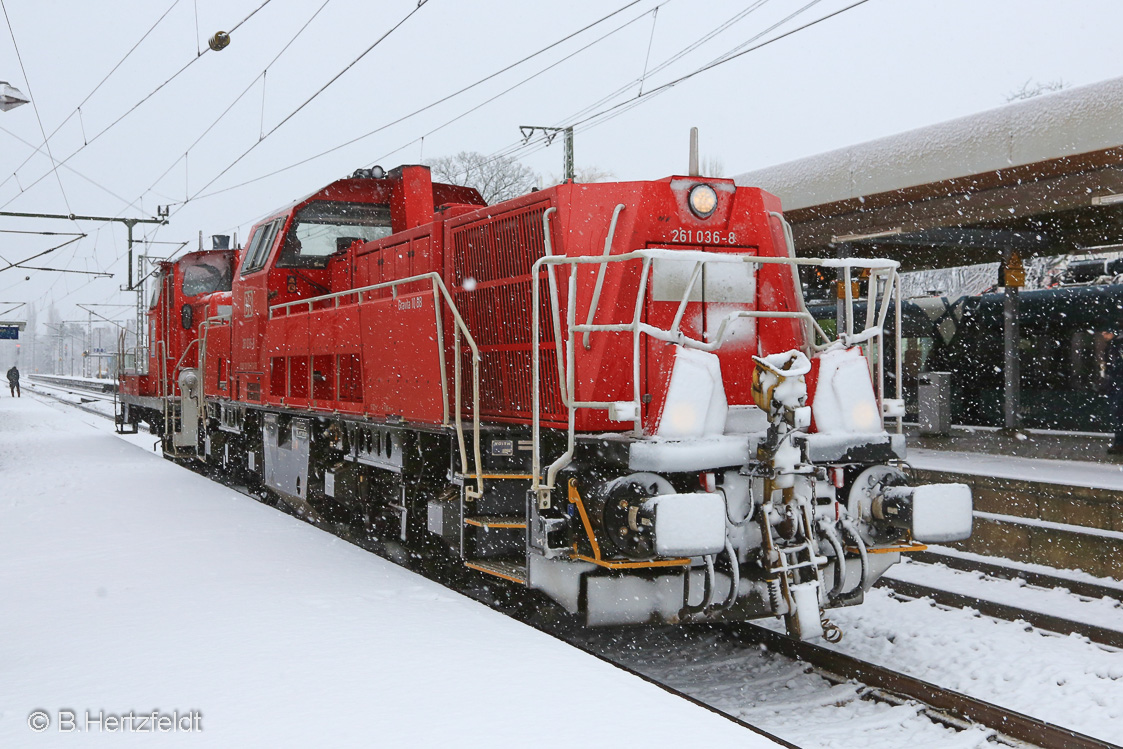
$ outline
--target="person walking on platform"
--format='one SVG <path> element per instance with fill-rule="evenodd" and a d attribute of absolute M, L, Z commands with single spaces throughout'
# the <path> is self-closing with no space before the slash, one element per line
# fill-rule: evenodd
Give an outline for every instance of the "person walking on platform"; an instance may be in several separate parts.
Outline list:
<path fill-rule="evenodd" d="M 9 382 L 12 397 L 21 397 L 19 378 L 19 372 L 16 366 L 14 364 L 7 372 L 7 378 Z"/>

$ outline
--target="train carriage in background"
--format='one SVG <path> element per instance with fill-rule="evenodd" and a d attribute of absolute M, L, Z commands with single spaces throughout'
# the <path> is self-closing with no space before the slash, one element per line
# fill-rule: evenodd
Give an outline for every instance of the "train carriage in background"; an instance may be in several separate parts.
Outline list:
<path fill-rule="evenodd" d="M 884 372 L 897 271 L 890 261 L 797 261 L 776 197 L 726 180 L 676 176 L 658 181 L 556 186 L 488 207 L 472 189 L 433 183 L 425 166 L 358 172 L 261 221 L 251 231 L 229 291 L 215 291 L 191 321 L 190 355 L 178 330 L 156 325 L 151 348 L 176 335 L 181 357 L 162 377 L 164 418 L 125 393 L 126 422 L 141 417 L 162 435 L 167 456 L 205 462 L 255 482 L 310 518 L 340 520 L 395 536 L 417 553 L 449 555 L 481 573 L 541 591 L 592 625 L 785 616 L 793 636 L 823 635 L 826 608 L 854 604 L 902 552 L 970 535 L 971 495 L 963 484 L 909 487 L 902 471 L 904 437 L 882 423 L 902 412 L 901 397 L 886 394 Z M 796 267 L 817 262 L 845 280 L 867 268 L 865 315 L 843 315 L 840 340 L 828 340 L 803 303 Z M 164 287 L 150 317 L 183 304 L 175 284 Z"/>
<path fill-rule="evenodd" d="M 1110 377 L 1112 356 L 1118 355 L 1120 343 L 1115 338 L 1123 333 L 1123 260 L 1074 260 L 1050 287 L 1023 291 L 1019 307 L 1020 396 L 1020 423 L 1023 428 L 1104 433 L 1114 432 L 1115 414 Z M 915 422 L 918 412 L 918 377 L 925 372 L 951 373 L 951 419 L 955 425 L 1002 427 L 1004 390 L 1003 293 L 988 293 L 958 297 L 926 296 L 901 301 L 901 382 L 907 417 Z M 829 333 L 834 330 L 835 303 L 809 303 L 811 313 Z M 890 350 L 886 379 L 894 387 L 896 370 Z"/>

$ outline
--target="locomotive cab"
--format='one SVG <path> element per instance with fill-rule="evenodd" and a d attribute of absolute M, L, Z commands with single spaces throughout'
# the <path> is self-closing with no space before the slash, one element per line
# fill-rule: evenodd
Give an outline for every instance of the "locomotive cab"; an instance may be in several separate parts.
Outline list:
<path fill-rule="evenodd" d="M 267 376 L 297 383 L 296 398 L 308 398 L 304 382 L 313 372 L 299 362 L 297 372 L 288 371 L 291 357 L 271 357 L 261 342 L 270 308 L 350 289 L 353 256 L 358 246 L 433 220 L 434 204 L 445 203 L 484 204 L 475 189 L 431 183 L 427 167 L 404 166 L 378 178 L 381 170 L 358 170 L 351 178 L 339 180 L 253 226 L 233 288 L 234 309 L 232 362 L 235 399 L 244 394 L 249 401 L 262 402 Z M 283 365 L 284 373 L 275 370 Z"/>
<path fill-rule="evenodd" d="M 175 414 L 182 394 L 180 376 L 185 371 L 195 371 L 199 364 L 201 331 L 207 318 L 229 313 L 232 283 L 236 252 L 232 250 L 194 251 L 175 261 L 161 261 L 155 270 L 147 317 L 148 346 L 122 359 L 134 361 L 134 366 L 125 369 L 118 378 L 123 411 L 119 418 L 122 423 L 135 425 L 142 421 L 149 423 L 155 432 L 164 432 L 165 436 L 178 429 L 178 418 Z"/>

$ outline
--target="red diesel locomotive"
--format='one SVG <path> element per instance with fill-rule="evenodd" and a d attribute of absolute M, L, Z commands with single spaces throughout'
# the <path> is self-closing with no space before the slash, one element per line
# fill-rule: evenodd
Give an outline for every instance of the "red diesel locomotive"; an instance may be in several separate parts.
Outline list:
<path fill-rule="evenodd" d="M 903 471 L 902 400 L 886 393 L 884 368 L 898 315 L 896 265 L 886 261 L 798 259 L 776 196 L 726 180 L 677 176 L 650 182 L 563 184 L 487 207 L 474 189 L 433 183 L 427 167 L 405 165 L 387 174 L 377 167 L 335 182 L 255 225 L 243 249 L 197 252 L 161 266 L 150 308 L 147 346 L 121 375 L 118 423 L 123 430 L 147 421 L 169 458 L 197 461 L 243 476 L 308 516 L 387 528 L 418 553 L 450 553 L 478 572 L 537 589 L 592 625 L 785 616 L 790 633 L 803 639 L 824 634 L 824 609 L 853 604 L 903 552 L 970 535 L 972 495 L 960 484 L 908 487 Z M 804 307 L 798 270 L 809 263 L 824 266 L 841 280 L 837 339 L 827 335 Z"/>

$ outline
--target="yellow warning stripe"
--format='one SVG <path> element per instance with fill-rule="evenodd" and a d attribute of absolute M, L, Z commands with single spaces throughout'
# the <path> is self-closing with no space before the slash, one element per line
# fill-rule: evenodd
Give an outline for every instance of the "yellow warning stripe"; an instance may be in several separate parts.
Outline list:
<path fill-rule="evenodd" d="M 576 553 L 571 555 L 571 559 L 589 562 L 608 569 L 632 569 L 683 566 L 690 565 L 691 559 L 680 559 L 645 561 L 617 561 L 592 558 Z"/>
<path fill-rule="evenodd" d="M 923 544 L 916 543 L 911 545 L 890 547 L 873 547 L 867 548 L 867 553 L 872 554 L 903 553 L 926 551 L 928 547 Z M 856 547 L 845 547 L 846 552 L 858 555 L 859 551 Z"/>

